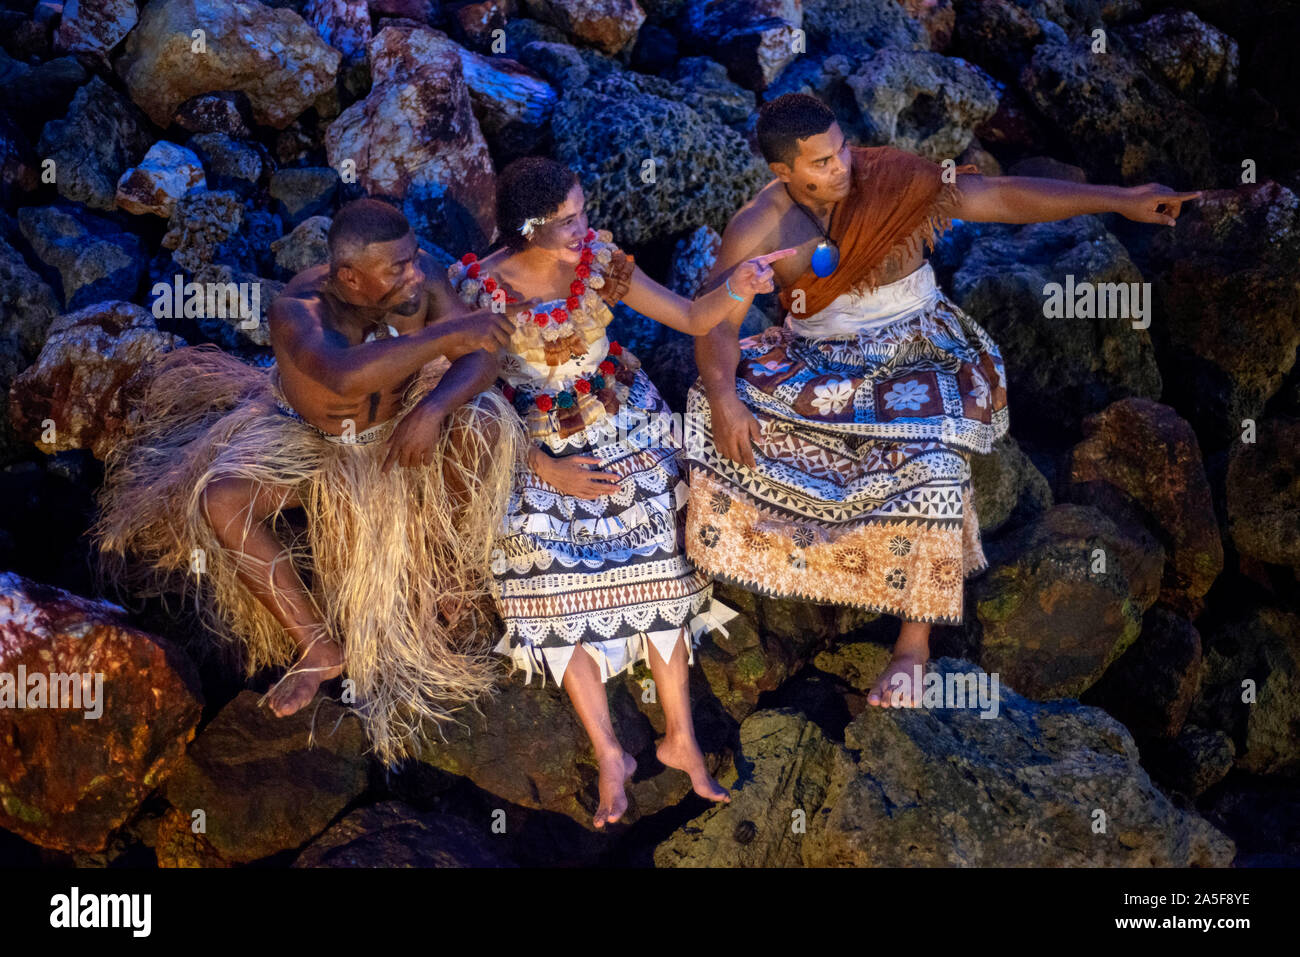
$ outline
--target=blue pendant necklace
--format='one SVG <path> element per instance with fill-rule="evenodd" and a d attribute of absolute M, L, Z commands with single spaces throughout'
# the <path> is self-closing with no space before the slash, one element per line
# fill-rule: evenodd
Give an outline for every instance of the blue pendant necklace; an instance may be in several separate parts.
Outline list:
<path fill-rule="evenodd" d="M 788 184 L 784 184 L 787 194 L 791 200 L 814 224 L 823 238 L 814 249 L 811 259 L 811 268 L 820 279 L 833 273 L 839 264 L 840 254 L 837 243 L 830 237 L 828 229 L 823 227 L 818 217 L 802 204 L 798 202 L 790 192 Z M 833 224 L 834 215 L 836 210 L 832 210 L 829 224 Z"/>

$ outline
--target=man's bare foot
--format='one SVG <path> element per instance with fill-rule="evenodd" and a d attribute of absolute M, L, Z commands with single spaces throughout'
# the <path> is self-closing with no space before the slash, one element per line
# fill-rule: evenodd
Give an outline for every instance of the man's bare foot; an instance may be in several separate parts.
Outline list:
<path fill-rule="evenodd" d="M 675 739 L 666 737 L 656 746 L 656 755 L 662 764 L 686 772 L 689 776 L 696 794 L 714 802 L 730 802 L 729 792 L 715 781 L 708 772 L 703 754 L 696 743 L 681 738 Z"/>
<path fill-rule="evenodd" d="M 279 718 L 291 715 L 309 703 L 314 698 L 320 683 L 343 673 L 343 659 L 341 649 L 338 644 L 324 637 L 323 633 L 309 644 L 307 651 L 266 694 L 262 699 Z"/>
<path fill-rule="evenodd" d="M 637 766 L 635 759 L 628 753 L 620 751 L 611 753 L 605 757 L 598 756 L 598 778 L 599 805 L 593 820 L 594 828 L 601 829 L 607 824 L 616 823 L 626 812 L 628 803 L 625 790 L 626 783 L 632 778 Z"/>
<path fill-rule="evenodd" d="M 922 687 L 915 681 L 916 675 L 915 668 L 919 665 L 923 676 L 928 662 L 927 657 L 915 652 L 896 653 L 870 690 L 868 698 L 869 705 L 884 707 L 914 707 L 920 704 L 922 695 Z"/>

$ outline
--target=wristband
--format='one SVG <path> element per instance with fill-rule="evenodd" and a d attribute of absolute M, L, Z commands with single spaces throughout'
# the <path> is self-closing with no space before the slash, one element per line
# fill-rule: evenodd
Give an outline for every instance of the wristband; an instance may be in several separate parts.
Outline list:
<path fill-rule="evenodd" d="M 730 285 L 730 277 L 728 276 L 725 282 L 726 289 L 731 298 L 737 301 L 744 301 L 744 297 L 735 294 Z"/>

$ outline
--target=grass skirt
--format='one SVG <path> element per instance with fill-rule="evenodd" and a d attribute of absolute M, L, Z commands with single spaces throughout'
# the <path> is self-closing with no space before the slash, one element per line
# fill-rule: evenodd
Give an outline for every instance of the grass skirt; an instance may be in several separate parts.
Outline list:
<path fill-rule="evenodd" d="M 211 346 L 199 346 L 170 352 L 150 371 L 127 438 L 109 455 L 94 534 L 100 549 L 102 576 L 146 595 L 187 594 L 212 633 L 235 642 L 249 676 L 263 667 L 288 667 L 300 657 L 293 639 L 236 575 L 240 561 L 264 575 L 265 563 L 221 545 L 205 517 L 204 494 L 214 481 L 230 478 L 252 481 L 258 489 L 290 492 L 306 513 L 306 532 L 286 539 L 284 559 L 294 562 L 329 633 L 342 643 L 345 677 L 354 682 L 355 702 L 377 754 L 386 764 L 417 751 L 427 735 L 427 722 L 447 721 L 458 707 L 490 691 L 497 673 L 487 628 L 453 629 L 439 615 L 439 603 L 450 598 L 471 604 L 488 593 L 487 564 L 524 438 L 518 418 L 501 396 L 485 391 L 445 420 L 434 466 L 381 471 L 392 425 L 436 384 L 448 362 L 428 364 L 405 396 L 402 413 L 351 443 L 333 440 L 279 408 L 275 371 L 251 367 Z M 446 478 L 468 491 L 452 507 Z M 278 510 L 272 519 L 278 531 L 287 525 Z"/>

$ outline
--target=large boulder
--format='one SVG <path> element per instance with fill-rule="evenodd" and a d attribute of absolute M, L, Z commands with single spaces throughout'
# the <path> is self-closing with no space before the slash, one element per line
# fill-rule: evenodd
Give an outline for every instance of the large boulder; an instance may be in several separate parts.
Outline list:
<path fill-rule="evenodd" d="M 59 276 L 63 301 L 67 309 L 74 310 L 105 300 L 134 298 L 146 266 L 143 245 L 138 237 L 121 229 L 115 221 L 92 213 L 78 205 L 59 204 L 51 206 L 23 207 L 18 212 L 19 228 L 39 261 Z"/>
<path fill-rule="evenodd" d="M 1195 813 L 1179 809 L 1151 781 L 1125 728 L 1101 711 L 1071 702 L 1042 706 L 1002 686 L 996 690 L 997 717 L 987 721 L 976 708 L 866 709 L 846 727 L 844 747 L 830 740 L 804 715 L 788 710 L 764 710 L 741 723 L 737 769 L 731 803 L 710 809 L 672 834 L 654 852 L 656 866 L 805 866 L 809 867 L 988 866 L 1229 866 L 1235 850 L 1231 841 Z M 980 681 L 978 670 L 953 659 L 941 659 L 933 670 L 936 675 Z"/>
<path fill-rule="evenodd" d="M 178 200 L 192 189 L 207 187 L 203 167 L 198 157 L 189 149 L 164 141 L 159 141 L 150 148 L 139 166 L 126 171 L 118 182 L 115 200 L 118 207 L 136 215 L 151 214 L 168 218 Z"/>
<path fill-rule="evenodd" d="M 104 66 L 108 66 L 108 53 L 123 40 L 136 23 L 138 16 L 135 0 L 69 0 L 63 8 L 54 39 L 56 48 L 69 52 L 93 55 Z"/>
<path fill-rule="evenodd" d="M 135 304 L 119 301 L 100 303 L 54 319 L 37 361 L 14 380 L 9 393 L 9 415 L 16 433 L 49 454 L 70 449 L 89 449 L 101 460 L 114 445 L 131 412 L 121 391 L 144 364 L 185 343 L 176 336 L 158 330 L 151 315 Z"/>
<path fill-rule="evenodd" d="M 1295 267 L 1300 258 L 1300 195 L 1273 181 L 1226 190 L 1208 191 L 1182 211 L 1175 229 L 1156 230 L 1149 241 L 1144 269 L 1152 278 L 1157 310 L 1152 331 L 1162 368 L 1169 370 L 1165 400 L 1190 421 L 1204 448 L 1219 449 L 1241 438 L 1244 418 L 1261 419 L 1268 400 L 1277 393 L 1294 365 L 1300 341 L 1300 276 Z"/>
<path fill-rule="evenodd" d="M 62 198 L 111 211 L 115 205 L 117 183 L 126 170 L 140 161 L 152 142 L 145 117 L 136 107 L 96 75 L 77 92 L 63 119 L 47 122 L 38 144 L 40 157 L 54 160 L 55 187 Z"/>
<path fill-rule="evenodd" d="M 558 160 L 578 172 L 585 192 L 587 216 L 595 226 L 610 229 L 620 244 L 640 245 L 705 224 L 721 232 L 733 214 L 767 182 L 771 174 L 734 130 L 705 118 L 677 100 L 673 84 L 651 77 L 635 79 L 613 74 L 584 88 L 566 91 L 551 118 Z"/>
<path fill-rule="evenodd" d="M 1194 102 L 1206 101 L 1216 95 L 1225 96 L 1236 92 L 1239 57 L 1238 45 L 1232 37 L 1189 10 L 1160 11 L 1148 20 L 1120 30 L 1120 34 L 1137 52 L 1148 71 L 1175 92 Z"/>
<path fill-rule="evenodd" d="M 1226 482 L 1226 499 L 1230 534 L 1239 553 L 1264 562 L 1300 569 L 1300 422 L 1293 419 L 1270 418 L 1259 423 L 1254 442 L 1239 442 L 1230 451 Z"/>
<path fill-rule="evenodd" d="M 403 25 L 386 27 L 370 42 L 369 53 L 374 81 L 369 96 L 345 109 L 330 125 L 324 140 L 330 165 L 341 172 L 346 168 L 355 171 L 356 181 L 366 192 L 401 200 L 414 191 L 427 190 L 430 216 L 440 218 L 445 224 L 442 235 L 432 237 L 439 245 L 456 249 L 484 248 L 495 232 L 495 177 L 491 157 L 471 105 L 459 49 L 446 35 L 432 29 Z"/>
<path fill-rule="evenodd" d="M 769 85 L 797 55 L 795 38 L 802 25 L 802 8 L 799 0 L 686 0 L 681 25 L 684 36 L 695 48 L 706 52 L 724 65 L 738 82 L 751 89 L 761 90 Z"/>
<path fill-rule="evenodd" d="M 1253 773 L 1300 776 L 1300 740 L 1294 731 L 1300 724 L 1300 616 L 1280 608 L 1266 606 L 1257 608 L 1242 608 L 1205 626 L 1204 676 L 1200 693 L 1189 714 L 1188 720 L 1203 728 L 1220 730 L 1229 735 L 1235 745 L 1237 768 Z"/>
<path fill-rule="evenodd" d="M 383 868 L 508 867 L 512 865 L 499 848 L 499 841 L 486 822 L 478 828 L 461 819 L 444 814 L 421 813 L 399 801 L 388 801 L 352 812 L 311 843 L 294 862 L 294 868 L 346 867 Z"/>
<path fill-rule="evenodd" d="M 1018 80 L 1035 107 L 1076 150 L 1077 160 L 1095 181 L 1137 184 L 1155 180 L 1180 189 L 1218 180 L 1210 148 L 1213 137 L 1203 117 L 1154 79 L 1138 64 L 1115 35 L 1110 35 L 1106 54 L 1092 53 L 1093 38 L 1087 35 L 1066 43 L 1040 42 Z"/>
<path fill-rule="evenodd" d="M 892 145 L 937 161 L 957 157 L 971 141 L 975 128 L 995 114 L 999 102 L 995 82 L 980 68 L 964 60 L 932 52 L 889 48 L 880 51 L 863 61 L 846 82 L 854 94 L 870 145 Z"/>
<path fill-rule="evenodd" d="M 863 3 L 858 0 L 802 0 L 803 24 L 810 44 L 814 49 L 860 57 L 887 47 L 903 49 L 925 49 L 929 47 L 924 26 L 898 3 Z"/>
<path fill-rule="evenodd" d="M 203 840 L 226 862 L 245 863 L 302 846 L 324 830 L 368 785 L 367 741 L 360 720 L 329 698 L 282 719 L 258 704 L 259 694 L 244 690 L 205 727 L 167 783 L 165 791 L 168 802 L 190 820 L 201 810 Z"/>
<path fill-rule="evenodd" d="M 247 95 L 256 122 L 282 130 L 333 86 L 341 58 L 298 13 L 286 7 L 272 7 L 250 0 L 232 4 L 216 0 L 155 0 L 144 7 L 139 24 L 127 37 L 125 52 L 116 65 L 134 100 L 159 127 L 169 127 L 180 104 L 194 96 L 220 91 L 240 91 Z"/>
<path fill-rule="evenodd" d="M 1143 614 L 1156 600 L 1165 555 L 1159 544 L 1140 528 L 1120 528 L 1097 509 L 1079 505 L 1057 505 L 1033 522 L 986 546 L 991 567 L 972 587 L 971 610 L 982 631 L 979 664 L 1032 697 L 1042 699 L 1076 696 L 1092 685 L 1139 636 Z"/>
<path fill-rule="evenodd" d="M 533 19 L 556 26 L 572 39 L 590 45 L 607 54 L 617 53 L 632 42 L 645 18 L 645 13 L 635 0 L 523 0 L 523 7 Z"/>
<path fill-rule="evenodd" d="M 1079 216 L 1065 221 L 1024 225 L 980 224 L 961 229 L 937 258 L 955 271 L 948 285 L 957 304 L 988 331 L 1006 359 L 1008 391 L 1017 414 L 1017 434 L 1055 442 L 1079 430 L 1083 417 L 1127 396 L 1159 397 L 1162 385 L 1148 329 L 1133 327 L 1137 319 L 1131 300 L 1129 314 L 1111 307 L 1099 290 L 1093 314 L 1058 315 L 1049 307 L 1049 287 L 1054 283 L 1066 297 L 1071 286 L 1081 293 L 1086 282 L 1094 288 L 1140 289 L 1142 276 L 1121 243 L 1093 216 Z M 1152 296 L 1143 296 L 1149 320 Z M 1071 296 L 1063 305 L 1075 306 Z"/>
<path fill-rule="evenodd" d="M 1008 434 L 997 441 L 988 455 L 971 455 L 972 486 L 981 535 L 992 535 L 1010 521 L 1020 522 L 1039 515 L 1053 504 L 1051 489 L 1047 480 L 1012 436 Z"/>
<path fill-rule="evenodd" d="M 0 574 L 0 826 L 35 844 L 64 851 L 103 849 L 111 832 L 125 823 L 145 798 L 175 769 L 194 733 L 202 708 L 197 671 L 191 662 L 167 641 L 129 626 L 122 608 L 91 600 L 5 572 Z"/>
<path fill-rule="evenodd" d="M 1115 403 L 1084 421 L 1085 439 L 1070 452 L 1068 484 L 1063 495 L 1071 501 L 1096 505 L 1117 521 L 1143 520 L 1165 546 L 1167 560 L 1160 600 L 1195 611 L 1224 566 L 1223 549 L 1200 448 L 1191 426 L 1169 407 L 1143 398 L 1128 398 Z"/>
<path fill-rule="evenodd" d="M 36 359 L 45 340 L 50 325 L 60 310 L 58 301 L 50 287 L 28 267 L 20 254 L 0 238 L 0 312 L 5 318 L 0 328 L 0 395 L 7 395 L 12 381 Z M 9 416 L 0 416 L 0 464 L 22 455 L 26 450 L 19 448 L 20 438 L 15 435 Z"/>
<path fill-rule="evenodd" d="M 462 48 L 458 48 L 464 78 L 480 128 L 489 141 L 509 155 L 524 155 L 535 149 L 547 134 L 549 118 L 557 99 L 555 91 L 548 82 L 520 63 L 503 57 L 490 57 Z"/>

